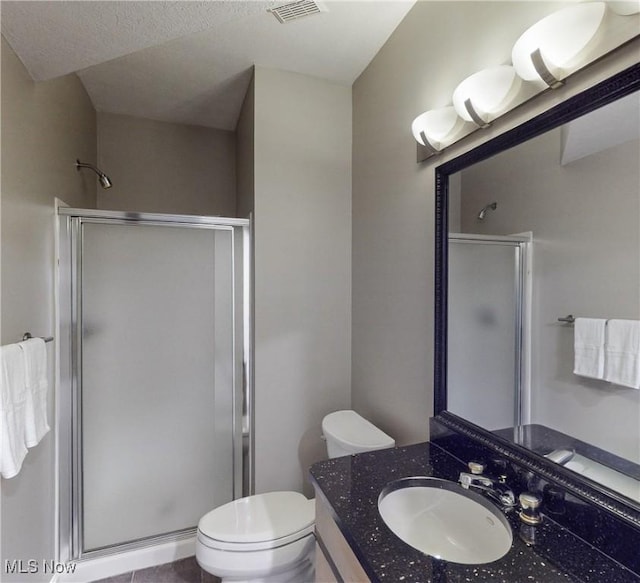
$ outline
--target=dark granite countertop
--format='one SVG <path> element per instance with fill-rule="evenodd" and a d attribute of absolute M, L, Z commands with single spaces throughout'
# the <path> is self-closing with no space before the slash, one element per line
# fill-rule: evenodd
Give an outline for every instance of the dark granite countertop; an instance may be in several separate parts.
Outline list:
<path fill-rule="evenodd" d="M 338 526 L 372 582 L 448 583 L 459 582 L 494 582 L 517 583 L 532 582 L 547 583 L 577 581 L 587 583 L 640 583 L 640 577 L 611 559 L 547 517 L 540 526 L 532 527 L 523 526 L 513 511 L 506 514 L 514 532 L 514 540 L 510 551 L 498 561 L 480 565 L 467 565 L 448 562 L 431 557 L 409 546 L 393 534 L 384 523 L 377 510 L 378 497 L 385 485 L 394 480 L 411 476 L 431 476 L 457 481 L 460 472 L 465 470 L 464 464 L 434 444 L 426 443 L 411 446 L 372 452 L 332 459 L 317 463 L 310 470 L 312 480 L 318 492 L 326 501 Z"/>

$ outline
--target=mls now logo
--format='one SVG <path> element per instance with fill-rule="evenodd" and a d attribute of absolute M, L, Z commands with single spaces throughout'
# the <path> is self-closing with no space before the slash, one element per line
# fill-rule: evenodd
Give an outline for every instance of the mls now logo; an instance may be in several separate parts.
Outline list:
<path fill-rule="evenodd" d="M 10 574 L 29 574 L 38 573 L 40 565 L 39 561 L 31 559 L 26 561 L 21 559 L 19 560 L 5 560 L 5 573 Z"/>
<path fill-rule="evenodd" d="M 4 571 L 8 574 L 33 574 L 37 573 L 52 574 L 71 574 L 75 572 L 76 567 L 76 563 L 63 563 L 53 560 L 44 560 L 40 561 L 33 559 L 26 560 L 18 559 L 12 560 L 5 560 Z"/>

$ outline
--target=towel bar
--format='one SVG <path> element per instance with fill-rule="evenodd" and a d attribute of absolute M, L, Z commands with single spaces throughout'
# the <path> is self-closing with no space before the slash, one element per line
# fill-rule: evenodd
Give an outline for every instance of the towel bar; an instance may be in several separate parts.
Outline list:
<path fill-rule="evenodd" d="M 558 318 L 558 321 L 561 322 L 569 324 L 571 324 L 575 323 L 575 318 L 572 314 L 569 315 L 565 317 Z"/>
<path fill-rule="evenodd" d="M 25 332 L 23 336 L 22 341 L 25 341 L 34 337 L 32 335 L 30 332 Z M 53 335 L 48 337 L 41 337 L 44 341 L 45 343 L 52 342 L 54 339 Z"/>

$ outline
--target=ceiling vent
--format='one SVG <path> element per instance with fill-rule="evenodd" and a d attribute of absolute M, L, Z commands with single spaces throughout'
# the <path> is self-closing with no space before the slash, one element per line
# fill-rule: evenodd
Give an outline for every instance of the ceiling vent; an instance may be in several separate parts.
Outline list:
<path fill-rule="evenodd" d="M 327 8 L 320 2 L 312 0 L 300 0 L 300 1 L 288 3 L 269 10 L 277 19 L 280 23 L 286 23 L 307 16 L 327 11 Z"/>

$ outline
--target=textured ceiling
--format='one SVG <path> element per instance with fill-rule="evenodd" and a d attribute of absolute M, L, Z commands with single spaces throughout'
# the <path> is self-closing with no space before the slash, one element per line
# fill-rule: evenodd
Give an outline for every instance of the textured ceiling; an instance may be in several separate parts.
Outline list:
<path fill-rule="evenodd" d="M 44 80 L 77 71 L 98 111 L 108 112 L 230 130 L 234 129 L 254 64 L 316 76 L 336 83 L 351 84 L 368 64 L 412 6 L 416 0 L 350 1 L 324 1 L 327 11 L 282 25 L 266 10 L 283 3 L 268 1 L 98 1 L 2 1 L 2 33 L 36 81 Z"/>

